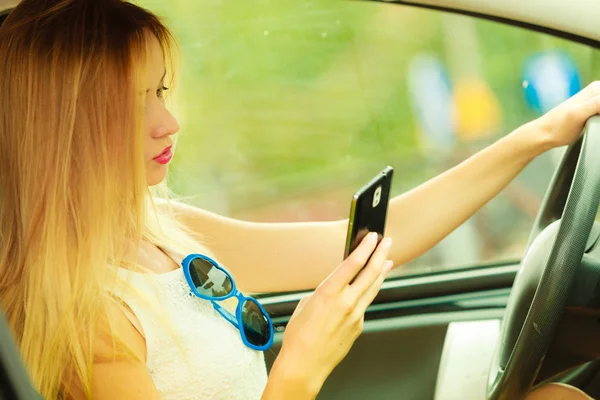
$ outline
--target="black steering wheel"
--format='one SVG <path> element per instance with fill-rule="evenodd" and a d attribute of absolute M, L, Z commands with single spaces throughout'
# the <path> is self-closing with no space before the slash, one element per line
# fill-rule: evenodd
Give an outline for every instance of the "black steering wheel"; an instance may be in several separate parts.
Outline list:
<path fill-rule="evenodd" d="M 581 138 L 568 147 L 553 177 L 535 221 L 526 251 L 512 288 L 497 344 L 489 377 L 487 395 L 488 400 L 515 400 L 523 398 L 532 388 L 567 308 L 595 307 L 597 301 L 596 286 L 598 282 L 600 263 L 586 256 L 595 248 L 600 232 L 600 225 L 594 224 L 600 200 L 600 116 L 594 116 L 587 121 Z M 569 366 L 575 378 L 598 368 L 598 362 L 584 363 L 580 360 Z M 596 324 L 598 314 L 590 313 Z M 578 369 L 572 369 L 576 364 Z"/>

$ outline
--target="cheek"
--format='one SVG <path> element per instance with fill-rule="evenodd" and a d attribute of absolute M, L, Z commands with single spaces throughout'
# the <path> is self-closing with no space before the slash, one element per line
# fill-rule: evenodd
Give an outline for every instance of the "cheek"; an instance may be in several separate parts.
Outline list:
<path fill-rule="evenodd" d="M 152 134 L 153 130 L 153 126 L 152 115 L 155 115 L 152 109 L 152 106 L 148 106 L 145 113 L 144 128 L 144 147 L 143 145 L 144 153 L 144 158 L 145 162 L 151 161 L 154 156 L 153 152 L 154 150 L 154 139 Z"/>
<path fill-rule="evenodd" d="M 144 147 L 143 145 L 144 152 L 144 161 L 147 162 L 151 161 L 155 155 L 151 152 L 153 151 L 153 147 L 152 145 L 154 140 L 151 135 L 150 132 L 145 132 L 144 139 Z"/>

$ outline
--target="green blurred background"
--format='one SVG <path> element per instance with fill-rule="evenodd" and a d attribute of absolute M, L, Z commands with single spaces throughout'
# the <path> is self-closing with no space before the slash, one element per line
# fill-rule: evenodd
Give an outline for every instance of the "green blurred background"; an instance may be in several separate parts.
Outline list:
<path fill-rule="evenodd" d="M 161 16 L 179 40 L 181 57 L 176 86 L 170 97 L 170 106 L 182 125 L 169 178 L 170 187 L 190 203 L 224 215 L 255 221 L 297 221 L 347 218 L 352 193 L 387 164 L 395 167 L 393 193 L 399 194 L 413 188 L 538 115 L 527 106 L 523 92 L 522 68 L 527 59 L 535 53 L 559 50 L 574 60 L 584 84 L 590 81 L 598 56 L 596 49 L 521 28 L 437 11 L 382 3 L 353 1 L 227 0 L 144 0 L 137 2 Z M 535 213 L 558 158 L 557 152 L 539 158 L 502 194 L 439 246 L 397 273 L 423 273 L 442 268 L 459 268 L 520 258 Z M 452 87 L 454 118 L 451 143 L 439 143 L 428 134 L 411 98 L 408 73 L 416 57 L 436 57 L 447 68 L 447 78 Z"/>

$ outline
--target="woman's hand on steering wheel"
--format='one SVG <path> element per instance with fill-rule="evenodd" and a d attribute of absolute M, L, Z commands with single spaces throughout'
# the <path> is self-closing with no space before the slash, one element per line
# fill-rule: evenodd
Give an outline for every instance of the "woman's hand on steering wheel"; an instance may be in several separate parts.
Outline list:
<path fill-rule="evenodd" d="M 536 129 L 530 130 L 537 133 L 542 132 L 544 136 L 543 140 L 546 145 L 546 151 L 552 148 L 570 144 L 580 137 L 582 130 L 587 119 L 596 114 L 600 114 L 600 81 L 595 81 L 583 89 L 578 93 L 562 103 L 544 115 L 535 120 L 530 123 L 535 125 Z"/>

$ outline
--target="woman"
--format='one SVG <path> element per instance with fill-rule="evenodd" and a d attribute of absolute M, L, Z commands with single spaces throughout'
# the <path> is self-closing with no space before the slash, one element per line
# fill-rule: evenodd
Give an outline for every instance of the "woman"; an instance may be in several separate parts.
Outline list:
<path fill-rule="evenodd" d="M 164 105 L 165 85 L 173 70 L 169 64 L 173 38 L 155 15 L 122 0 L 23 0 L 0 29 L 0 125 L 0 140 L 4 153 L 0 160 L 0 299 L 36 388 L 45 398 L 148 399 L 313 399 L 334 367 L 342 360 L 361 331 L 365 309 L 373 299 L 392 265 L 403 264 L 428 250 L 505 187 L 533 158 L 549 149 L 570 143 L 578 137 L 586 119 L 600 111 L 600 84 L 594 84 L 543 117 L 520 128 L 453 169 L 410 192 L 390 201 L 388 236 L 379 246 L 368 236 L 346 261 L 340 260 L 347 221 L 317 223 L 261 224 L 231 220 L 177 202 L 157 200 L 147 188 L 164 186 L 166 166 L 172 155 L 172 137 L 180 128 Z M 257 305 L 246 299 L 240 316 L 223 305 L 222 294 L 243 298 L 236 287 L 249 292 L 318 289 L 300 303 L 287 327 L 281 351 L 267 379 L 262 350 L 269 345 L 260 331 L 268 319 Z M 254 322 L 245 324 L 250 313 Z"/>

